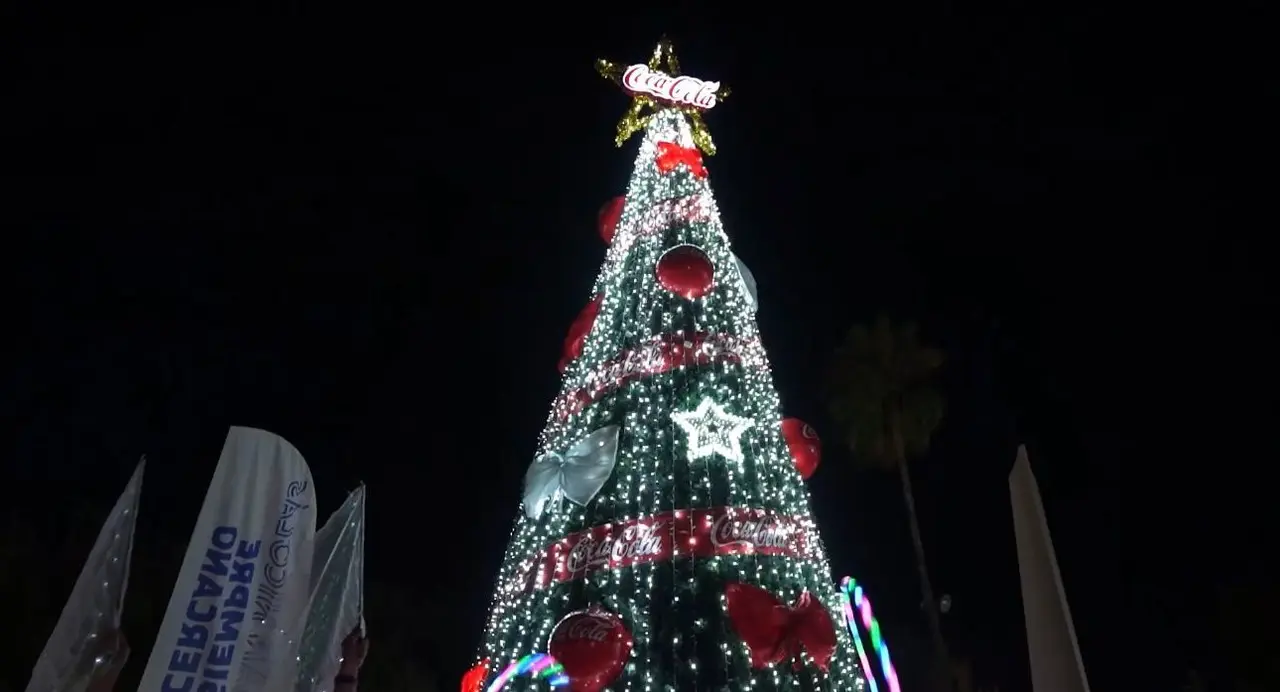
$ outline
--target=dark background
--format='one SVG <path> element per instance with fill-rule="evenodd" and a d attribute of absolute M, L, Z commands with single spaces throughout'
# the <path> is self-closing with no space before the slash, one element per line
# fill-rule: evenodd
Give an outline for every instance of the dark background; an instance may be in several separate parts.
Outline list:
<path fill-rule="evenodd" d="M 951 410 L 915 485 L 936 588 L 955 599 L 945 624 L 953 647 L 1005 692 L 1030 689 L 1006 478 L 1018 441 L 1031 447 L 1093 689 L 1169 689 L 1220 654 L 1199 596 L 1270 557 L 1256 548 L 1266 483 L 1248 480 L 1272 462 L 1273 308 L 1264 223 L 1229 220 L 1254 187 L 1227 181 L 1252 155 L 1262 83 L 1244 75 L 1260 52 L 1242 23 L 1227 31 L 1217 19 L 1082 5 L 1030 14 L 1010 7 L 880 6 L 781 9 L 773 5 L 727 13 L 615 6 L 558 17 L 496 7 L 370 11 L 23 16 L 16 87 L 8 100 L 12 202 L 5 207 L 9 358 L 0 372 L 4 457 L 11 460 L 11 510 L 36 537 L 93 533 L 141 453 L 149 456 L 139 555 L 181 552 L 228 425 L 260 426 L 289 438 L 310 461 L 326 516 L 359 480 L 369 484 L 369 579 L 430 603 L 414 615 L 434 643 L 419 653 L 449 689 L 472 660 L 526 467 L 556 387 L 560 340 L 587 295 L 605 249 L 593 230 L 598 206 L 626 188 L 635 149 L 610 144 L 627 98 L 591 70 L 594 57 L 641 62 L 663 31 L 672 35 L 687 74 L 726 81 L 735 93 L 706 117 L 721 152 L 708 163 L 728 234 L 759 282 L 759 318 L 786 412 L 826 428 L 822 371 L 846 327 L 883 313 L 916 321 L 948 355 L 944 383 Z M 865 583 L 908 677 L 923 624 L 899 489 L 895 477 L 857 470 L 833 433 L 811 490 L 835 571 Z M 76 570 L 48 570 L 51 583 L 68 589 Z M 167 602 L 169 586 L 132 598 Z"/>

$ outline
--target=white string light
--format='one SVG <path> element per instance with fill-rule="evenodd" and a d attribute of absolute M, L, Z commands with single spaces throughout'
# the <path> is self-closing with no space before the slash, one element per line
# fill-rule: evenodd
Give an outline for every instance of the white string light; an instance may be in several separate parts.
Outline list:
<path fill-rule="evenodd" d="M 694 460 L 718 454 L 738 464 L 744 460 L 741 445 L 741 435 L 755 423 L 749 418 L 728 413 L 708 396 L 702 400 L 697 409 L 690 411 L 672 413 L 671 417 L 688 435 L 687 449 L 688 459 Z"/>

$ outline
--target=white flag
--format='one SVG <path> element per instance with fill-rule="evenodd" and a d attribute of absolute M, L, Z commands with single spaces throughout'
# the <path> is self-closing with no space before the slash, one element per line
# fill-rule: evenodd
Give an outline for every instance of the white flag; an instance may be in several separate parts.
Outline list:
<path fill-rule="evenodd" d="M 28 692 L 83 692 L 93 677 L 112 665 L 112 657 L 122 652 L 112 650 L 116 639 L 112 634 L 119 629 L 124 599 L 127 588 L 137 511 L 146 459 L 137 465 L 131 479 L 104 523 L 60 617 L 34 668 L 27 688 Z"/>
<path fill-rule="evenodd" d="M 1038 487 L 1028 459 L 1025 446 L 1019 445 L 1016 462 L 1009 476 L 1014 525 L 1033 688 L 1034 692 L 1089 692 L 1089 688 Z"/>
<path fill-rule="evenodd" d="M 307 620 L 298 654 L 299 664 L 295 692 L 330 692 L 340 664 L 341 644 L 347 635 L 362 625 L 365 488 L 361 486 L 350 494 L 346 501 L 316 534 L 312 574 L 313 587 Z"/>
<path fill-rule="evenodd" d="M 281 437 L 261 430 L 233 427 L 228 434 L 138 692 L 260 692 L 269 688 L 269 678 L 294 679 L 296 653 L 309 592 L 315 522 L 314 486 L 309 468 L 300 453 Z"/>

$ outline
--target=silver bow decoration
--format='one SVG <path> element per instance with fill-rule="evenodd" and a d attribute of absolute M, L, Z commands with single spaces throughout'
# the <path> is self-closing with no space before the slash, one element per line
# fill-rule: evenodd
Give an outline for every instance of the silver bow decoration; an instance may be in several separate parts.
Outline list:
<path fill-rule="evenodd" d="M 732 254 L 737 267 L 738 273 L 744 292 L 748 298 L 749 303 L 753 311 L 757 306 L 757 286 L 753 275 L 743 261 L 736 254 Z"/>
<path fill-rule="evenodd" d="M 526 473 L 523 503 L 527 516 L 534 519 L 539 518 L 546 507 L 561 496 L 579 505 L 585 506 L 599 493 L 611 475 L 616 462 L 620 425 L 610 425 L 592 432 L 571 446 L 564 454 L 550 453 L 541 455 L 534 460 Z"/>

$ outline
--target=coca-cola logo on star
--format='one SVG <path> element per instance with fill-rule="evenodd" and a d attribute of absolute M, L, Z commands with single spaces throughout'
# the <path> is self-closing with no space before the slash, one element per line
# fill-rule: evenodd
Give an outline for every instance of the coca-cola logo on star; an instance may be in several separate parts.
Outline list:
<path fill-rule="evenodd" d="M 720 83 L 703 80 L 687 76 L 673 76 L 654 70 L 643 64 L 629 66 L 622 76 L 622 85 L 631 92 L 646 94 L 671 103 L 681 104 L 706 109 L 714 107 L 717 102 L 716 92 L 720 89 Z"/>

